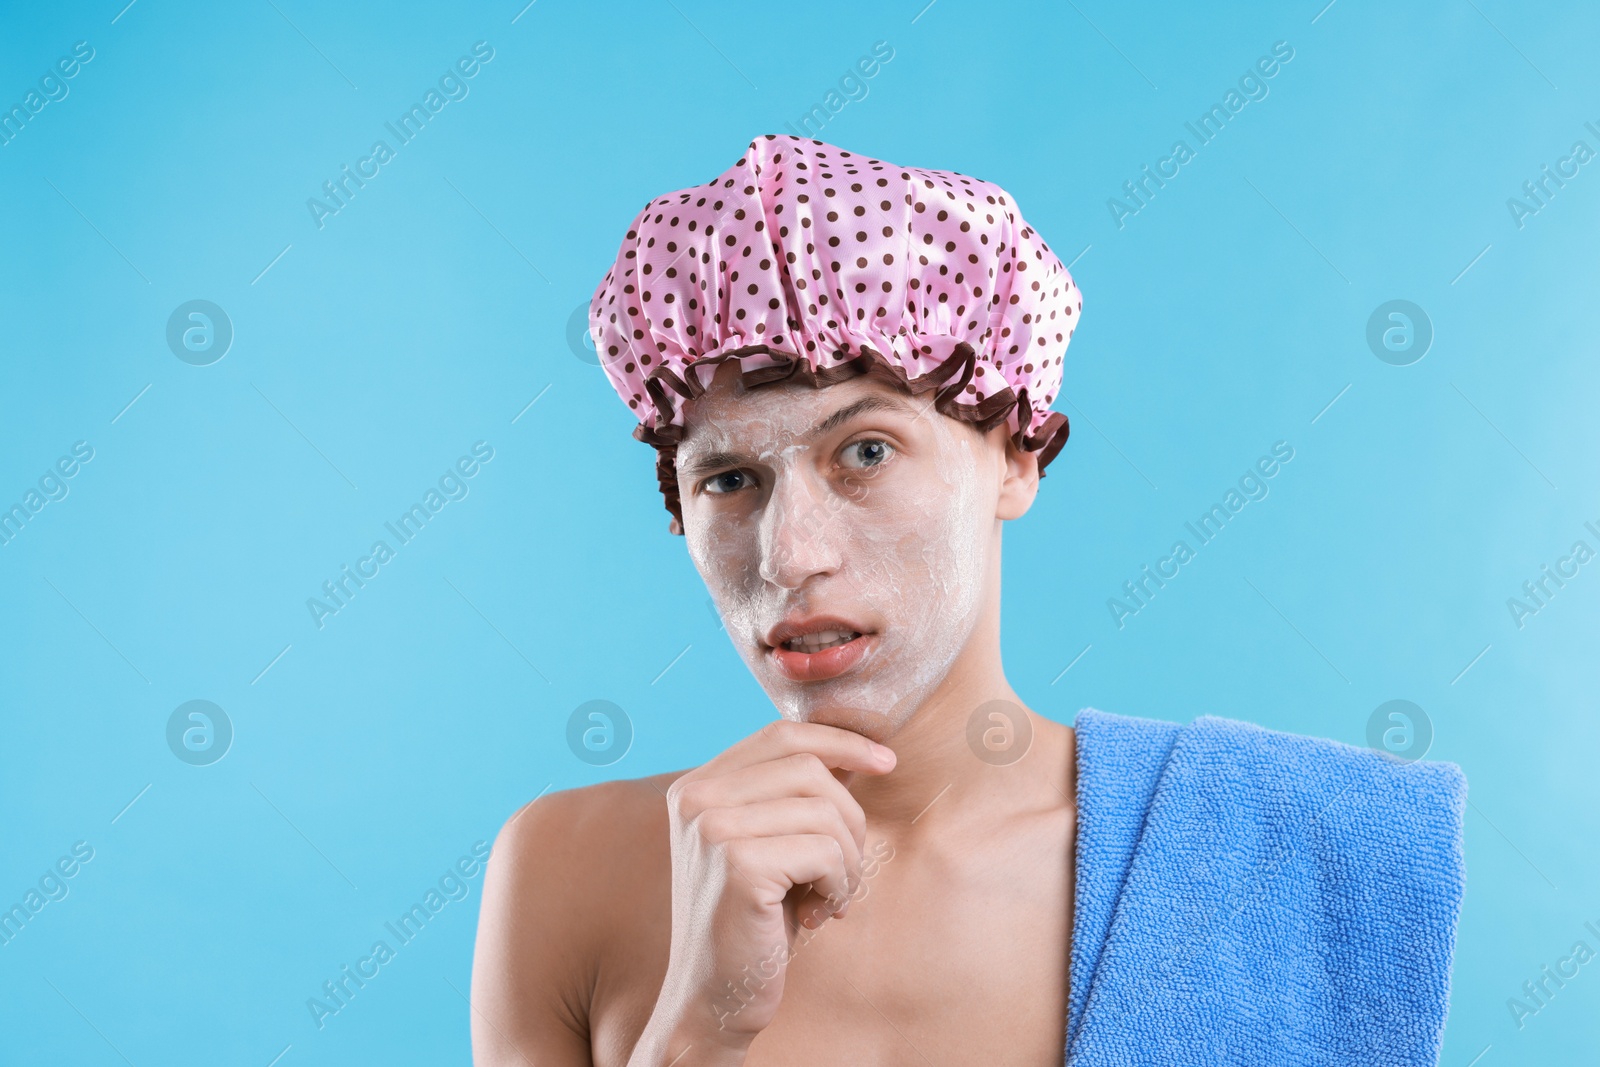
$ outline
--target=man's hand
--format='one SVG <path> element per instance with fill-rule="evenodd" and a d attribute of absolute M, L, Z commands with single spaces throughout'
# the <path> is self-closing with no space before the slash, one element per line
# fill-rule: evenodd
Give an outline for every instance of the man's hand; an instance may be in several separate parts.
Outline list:
<path fill-rule="evenodd" d="M 884 774 L 896 765 L 893 751 L 861 735 L 833 726 L 776 720 L 675 781 L 668 790 L 672 868 L 672 929 L 668 970 L 654 1013 L 635 1051 L 635 1063 L 668 1062 L 688 1045 L 696 1047 L 682 1062 L 740 1063 L 753 1038 L 773 1021 L 782 996 L 787 960 L 797 922 L 813 928 L 832 916 L 843 917 L 861 879 L 866 816 L 845 786 L 853 773 Z"/>

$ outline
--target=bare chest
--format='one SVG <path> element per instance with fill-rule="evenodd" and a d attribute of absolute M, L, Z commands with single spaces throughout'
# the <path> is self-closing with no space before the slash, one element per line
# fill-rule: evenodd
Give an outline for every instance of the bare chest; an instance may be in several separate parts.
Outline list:
<path fill-rule="evenodd" d="M 807 941 L 796 940 L 778 1016 L 751 1047 L 747 1067 L 840 1062 L 877 1066 L 980 1062 L 993 1065 L 1059 1065 L 1063 1060 L 1072 895 L 1070 842 L 1056 833 L 1041 834 L 1002 852 L 897 872 L 892 858 L 845 920 L 829 922 Z"/>
<path fill-rule="evenodd" d="M 783 997 L 777 1016 L 751 1046 L 748 1067 L 845 1062 L 881 1066 L 975 1061 L 996 1065 L 1057 1065 L 1063 1062 L 1072 897 L 1072 823 L 1065 812 L 978 852 L 959 856 L 920 857 L 878 845 L 879 862 L 870 870 L 847 918 L 796 934 L 783 975 Z M 640 921 L 636 967 L 613 967 L 608 980 L 598 983 L 591 1009 L 591 1039 L 596 1067 L 622 1067 L 649 1017 L 666 968 L 671 909 L 664 905 L 652 921 Z M 722 1010 L 738 1011 L 736 990 Z M 758 974 L 743 976 L 746 984 L 763 980 Z"/>

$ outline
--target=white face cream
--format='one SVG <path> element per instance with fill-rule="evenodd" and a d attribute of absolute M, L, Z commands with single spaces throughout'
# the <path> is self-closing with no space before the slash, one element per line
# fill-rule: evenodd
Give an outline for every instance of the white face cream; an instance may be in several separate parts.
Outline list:
<path fill-rule="evenodd" d="M 825 722 L 883 738 L 897 732 L 944 679 L 973 634 L 984 605 L 991 553 L 999 551 L 998 460 L 979 432 L 933 410 L 930 397 L 915 398 L 879 381 L 862 377 L 824 388 L 785 384 L 743 389 L 732 374 L 718 374 L 707 392 L 690 405 L 677 458 L 687 546 L 739 652 L 783 716 L 792 720 Z M 835 651 L 811 655 L 767 642 L 774 628 L 785 621 L 826 617 L 835 642 L 856 631 L 863 635 Z M 870 410 L 817 433 L 828 416 L 874 397 L 885 410 Z"/>

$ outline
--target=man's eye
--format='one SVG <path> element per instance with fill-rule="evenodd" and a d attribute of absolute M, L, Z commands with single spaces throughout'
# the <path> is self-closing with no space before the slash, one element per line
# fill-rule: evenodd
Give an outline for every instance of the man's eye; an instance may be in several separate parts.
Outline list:
<path fill-rule="evenodd" d="M 886 442 L 878 439 L 867 439 L 847 445 L 843 453 L 844 466 L 860 469 L 874 467 L 886 461 L 893 452 L 893 447 Z"/>
<path fill-rule="evenodd" d="M 704 481 L 703 486 L 706 492 L 719 495 L 729 493 L 744 487 L 748 480 L 744 472 L 737 470 L 731 470 L 712 475 Z"/>

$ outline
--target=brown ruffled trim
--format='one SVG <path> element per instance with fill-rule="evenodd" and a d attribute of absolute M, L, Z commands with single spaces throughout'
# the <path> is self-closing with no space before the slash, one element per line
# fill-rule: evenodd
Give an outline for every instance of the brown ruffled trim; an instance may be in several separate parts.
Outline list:
<path fill-rule="evenodd" d="M 976 353 L 970 344 L 961 341 L 948 359 L 921 377 L 911 379 L 904 369 L 864 344 L 859 354 L 828 366 L 814 369 L 808 360 L 763 344 L 732 349 L 695 359 L 693 368 L 714 368 L 725 361 L 763 353 L 781 361 L 775 364 L 741 371 L 740 380 L 745 389 L 787 380 L 820 388 L 864 376 L 906 389 L 915 397 L 935 390 L 934 408 L 942 414 L 971 423 L 985 433 L 1008 419 L 1013 410 L 1020 408 L 1019 429 L 1010 438 L 1021 451 L 1039 451 L 1040 476 L 1066 443 L 1070 428 L 1066 414 L 1050 411 L 1038 432 L 1030 437 L 1025 432 L 1033 411 L 1026 387 L 1014 392 L 1009 385 L 976 404 L 959 402 L 976 366 Z M 656 474 L 666 507 L 675 520 L 674 532 L 682 534 L 681 501 L 675 467 L 676 448 L 685 430 L 671 423 L 675 410 L 675 396 L 688 402 L 707 391 L 697 373 L 681 378 L 664 364 L 650 372 L 644 384 L 656 411 L 656 424 L 640 423 L 633 436 L 657 449 Z M 705 372 L 708 380 L 717 372 Z"/>

